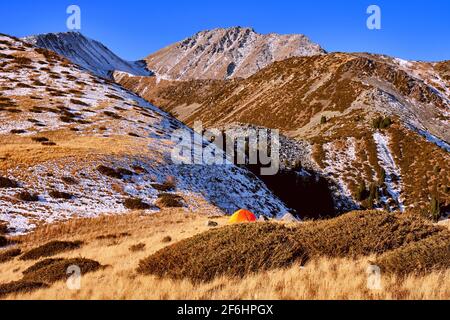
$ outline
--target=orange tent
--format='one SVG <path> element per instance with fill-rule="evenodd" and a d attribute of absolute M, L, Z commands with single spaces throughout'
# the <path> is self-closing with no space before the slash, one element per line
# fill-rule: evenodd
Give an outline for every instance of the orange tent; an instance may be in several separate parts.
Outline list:
<path fill-rule="evenodd" d="M 251 222 L 255 222 L 257 221 L 257 217 L 251 212 L 247 210 L 243 209 L 241 209 L 233 214 L 230 219 L 229 222 L 230 224 L 247 223 Z"/>

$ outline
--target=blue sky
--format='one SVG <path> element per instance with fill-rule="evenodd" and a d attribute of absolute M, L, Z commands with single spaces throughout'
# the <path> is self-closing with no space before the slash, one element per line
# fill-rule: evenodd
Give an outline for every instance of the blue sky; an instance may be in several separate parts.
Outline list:
<path fill-rule="evenodd" d="M 141 58 L 167 45 L 185 38 L 201 30 L 220 27 L 241 26 L 249 26 L 261 33 L 303 33 L 329 51 L 339 51 L 350 52 L 361 51 L 387 54 L 407 59 L 435 61 L 450 59 L 450 0 L 342 0 L 338 1 L 326 0 L 229 0 L 225 1 L 211 0 L 175 0 L 171 1 L 143 0 L 108 0 L 27 0 L 13 1 L 0 1 L 0 32 L 20 36 L 49 32 L 66 31 L 66 8 L 72 4 L 80 5 L 82 12 L 82 33 L 103 43 L 123 58 L 131 60 Z M 382 13 L 382 29 L 374 31 L 366 27 L 367 14 L 365 9 L 372 4 L 380 6 Z"/>

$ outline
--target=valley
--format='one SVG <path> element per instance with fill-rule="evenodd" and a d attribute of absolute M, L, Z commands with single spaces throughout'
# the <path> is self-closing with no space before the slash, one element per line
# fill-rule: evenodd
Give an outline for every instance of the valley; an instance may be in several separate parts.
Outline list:
<path fill-rule="evenodd" d="M 324 299 L 449 299 L 449 282 L 450 153 L 450 62 L 408 61 L 379 54 L 328 52 L 304 35 L 259 34 L 253 28 L 233 27 L 202 31 L 136 61 L 125 61 L 100 42 L 76 32 L 42 34 L 20 38 L 0 33 L 0 299 Z M 368 268 L 376 265 L 382 272 L 382 289 L 374 290 L 367 287 Z M 80 289 L 69 289 L 67 269 L 78 265 L 82 274 Z M 234 223 L 230 216 L 244 208 L 249 223 Z"/>

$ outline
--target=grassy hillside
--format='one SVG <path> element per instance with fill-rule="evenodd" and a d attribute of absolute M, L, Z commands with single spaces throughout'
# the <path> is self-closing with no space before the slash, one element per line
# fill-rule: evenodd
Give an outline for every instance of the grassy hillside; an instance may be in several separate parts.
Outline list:
<path fill-rule="evenodd" d="M 420 239 L 412 237 L 397 237 L 407 230 L 411 234 L 418 235 L 413 230 L 419 231 L 422 238 L 429 238 L 427 232 L 446 235 L 445 229 L 430 225 L 422 233 L 423 225 L 418 220 L 410 221 L 382 215 L 371 219 L 364 219 L 364 213 L 356 213 L 333 220 L 303 224 L 275 225 L 263 223 L 230 227 L 224 217 L 211 219 L 206 216 L 190 214 L 178 209 L 167 209 L 155 215 L 144 215 L 137 212 L 131 215 L 103 217 L 92 219 L 76 219 L 69 222 L 43 227 L 28 235 L 12 239 L 21 242 L 18 246 L 23 254 L 55 240 L 72 242 L 79 241 L 83 243 L 78 249 L 70 246 L 64 251 L 52 255 L 48 245 L 45 251 L 51 255 L 35 260 L 22 260 L 19 253 L 0 264 L 0 290 L 5 288 L 4 284 L 27 279 L 27 274 L 32 273 L 34 279 L 50 281 L 49 286 L 26 293 L 11 294 L 2 297 L 8 299 L 235 299 L 450 299 L 450 271 L 446 268 L 438 270 L 429 269 L 424 273 L 410 273 L 406 276 L 400 276 L 390 272 L 382 272 L 382 290 L 368 290 L 367 285 L 367 269 L 378 257 L 365 249 L 356 255 L 348 254 L 348 250 L 341 250 L 339 255 L 311 255 L 303 267 L 289 259 L 287 264 L 274 264 L 269 268 L 249 260 L 243 259 L 256 267 L 249 273 L 223 274 L 200 283 L 182 279 L 174 280 L 167 276 L 143 275 L 138 268 L 147 259 L 161 250 L 175 250 L 182 247 L 184 241 L 195 242 L 196 237 L 214 239 L 207 234 L 217 236 L 209 250 L 216 250 L 218 255 L 228 256 L 229 260 L 238 263 L 239 257 L 245 257 L 265 245 L 264 238 L 278 244 L 277 250 L 268 255 L 269 250 L 261 253 L 266 258 L 280 260 L 286 250 L 294 250 L 284 238 L 289 236 L 292 242 L 305 227 L 311 231 L 315 228 L 326 229 L 328 235 L 334 234 L 327 246 L 339 248 L 344 248 L 337 239 L 341 233 L 343 241 L 349 234 L 345 231 L 332 233 L 348 223 L 360 222 L 355 228 L 365 225 L 369 228 L 379 227 L 380 232 L 387 232 L 390 224 L 383 224 L 386 219 L 399 222 L 393 225 L 391 230 L 399 229 L 392 237 L 391 245 L 372 252 L 389 252 L 396 254 L 390 248 L 400 247 L 409 250 Z M 68 291 L 64 277 L 58 279 L 58 272 L 62 272 L 61 266 L 71 262 L 82 263 L 83 268 L 89 272 L 82 277 L 81 291 Z M 197 246 L 204 246 L 203 252 L 195 246 L 185 253 L 187 260 L 192 259 L 201 267 L 202 257 L 210 255 L 205 243 L 198 242 Z M 252 239 L 241 234 L 232 235 L 233 228 L 244 228 L 253 229 Z M 268 230 L 291 230 L 277 238 L 261 232 Z M 212 230 L 207 225 L 208 220 L 219 223 L 218 228 Z M 222 232 L 229 232 L 229 240 L 219 238 Z M 167 261 L 166 270 L 171 271 L 174 265 Z M 359 249 L 357 241 L 349 245 Z M 324 245 L 327 237 L 319 241 Z M 232 262 L 218 266 L 231 266 Z M 379 242 L 375 242 L 373 246 L 379 246 Z M 370 247 L 367 240 L 365 248 Z"/>

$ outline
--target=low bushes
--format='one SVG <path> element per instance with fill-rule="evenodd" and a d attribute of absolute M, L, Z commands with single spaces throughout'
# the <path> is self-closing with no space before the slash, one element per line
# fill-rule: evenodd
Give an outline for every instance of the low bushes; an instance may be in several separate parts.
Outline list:
<path fill-rule="evenodd" d="M 8 230 L 8 224 L 3 222 L 0 222 L 0 235 L 6 234 Z"/>
<path fill-rule="evenodd" d="M 392 119 L 389 117 L 384 118 L 380 116 L 373 120 L 373 125 L 374 129 L 386 129 L 390 127 L 393 123 Z"/>
<path fill-rule="evenodd" d="M 8 240 L 3 236 L 0 235 L 0 248 L 6 246 L 8 244 Z"/>
<path fill-rule="evenodd" d="M 156 201 L 156 205 L 161 208 L 179 208 L 184 207 L 184 202 L 183 198 L 177 195 L 173 194 L 165 193 L 163 193 L 158 196 L 158 200 Z"/>
<path fill-rule="evenodd" d="M 26 133 L 26 130 L 18 129 L 14 129 L 9 132 L 12 134 L 22 134 Z"/>
<path fill-rule="evenodd" d="M 40 282 L 29 281 L 19 280 L 21 281 L 12 282 L 5 284 L 0 284 L 0 298 L 6 296 L 10 294 L 27 293 L 40 289 L 48 288 L 49 286 L 47 284 Z"/>
<path fill-rule="evenodd" d="M 188 278 L 195 282 L 206 282 L 212 280 L 216 277 L 226 275 L 233 277 L 242 277 L 248 274 L 274 269 L 287 267 L 295 263 L 303 264 L 306 260 L 306 255 L 304 249 L 293 237 L 292 231 L 285 226 L 274 224 L 242 224 L 211 231 L 180 242 L 168 247 L 141 261 L 137 272 L 144 274 L 148 274 L 175 279 L 181 279 Z"/>
<path fill-rule="evenodd" d="M 450 268 L 450 232 L 445 232 L 414 243 L 411 243 L 395 250 L 386 253 L 379 258 L 376 264 L 381 267 L 382 271 L 390 273 L 394 273 L 401 276 L 405 276 L 411 273 L 425 274 L 432 271 L 445 270 Z"/>
<path fill-rule="evenodd" d="M 163 184 L 153 184 L 151 185 L 155 190 L 163 192 L 167 192 L 176 190 L 177 184 L 176 178 L 172 176 L 168 176 Z"/>
<path fill-rule="evenodd" d="M 437 267 L 449 267 L 448 253 L 450 238 L 448 231 L 407 214 L 399 216 L 379 211 L 367 211 L 365 212 L 353 212 L 331 220 L 308 222 L 289 227 L 278 224 L 264 223 L 257 223 L 229 226 L 212 230 L 169 246 L 140 262 L 138 272 L 145 274 L 174 279 L 189 279 L 194 282 L 207 282 L 218 276 L 233 276 L 241 277 L 255 272 L 288 267 L 295 263 L 303 264 L 307 258 L 330 257 L 356 258 L 362 256 L 381 255 L 379 262 L 381 266 L 391 273 L 403 270 L 407 273 L 418 271 L 429 271 Z"/>
<path fill-rule="evenodd" d="M 97 169 L 100 173 L 106 176 L 117 179 L 122 179 L 127 176 L 131 176 L 135 173 L 125 168 L 118 168 L 116 169 L 102 165 L 100 165 Z"/>
<path fill-rule="evenodd" d="M 122 116 L 121 116 L 114 112 L 110 111 L 104 111 L 104 113 L 105 115 L 114 119 L 118 120 L 122 119 Z"/>
<path fill-rule="evenodd" d="M 15 181 L 11 179 L 5 177 L 1 177 L 0 175 L 0 188 L 6 188 L 4 189 L 11 188 L 18 188 L 19 186 L 18 182 Z"/>
<path fill-rule="evenodd" d="M 79 241 L 72 242 L 66 241 L 53 241 L 39 247 L 33 249 L 23 254 L 20 258 L 22 260 L 36 260 L 43 257 L 48 257 L 53 256 L 60 253 L 74 250 L 78 249 L 82 246 L 83 242 Z"/>
<path fill-rule="evenodd" d="M 79 184 L 78 180 L 74 179 L 76 178 L 69 177 L 65 176 L 67 177 L 62 177 L 61 180 L 65 183 L 69 185 L 77 185 Z"/>
<path fill-rule="evenodd" d="M 52 284 L 58 281 L 66 279 L 70 276 L 66 273 L 70 266 L 74 266 L 79 267 L 82 275 L 100 270 L 102 268 L 101 264 L 96 261 L 83 258 L 77 258 L 73 259 L 48 259 L 37 263 L 23 272 L 24 277 L 23 278 L 24 281 L 39 283 Z"/>
<path fill-rule="evenodd" d="M 49 194 L 52 198 L 57 199 L 62 199 L 69 200 L 73 198 L 73 195 L 69 194 L 69 193 L 56 190 L 53 190 L 49 192 Z"/>
<path fill-rule="evenodd" d="M 12 249 L 0 253 L 0 263 L 4 263 L 9 261 L 20 255 L 23 252 L 19 249 Z"/>
<path fill-rule="evenodd" d="M 398 248 L 406 244 L 416 242 L 442 232 L 442 228 L 432 225 L 421 219 L 407 214 L 401 215 L 397 215 L 379 211 L 358 211 L 349 213 L 334 219 L 306 223 L 298 228 L 298 238 L 308 248 L 308 252 L 318 256 L 323 255 L 333 257 L 350 257 L 365 256 L 375 254 L 381 254 Z"/>
<path fill-rule="evenodd" d="M 132 210 L 147 210 L 151 208 L 152 207 L 150 204 L 146 203 L 141 199 L 137 198 L 127 198 L 126 200 L 125 198 L 124 204 L 125 208 Z"/>
<path fill-rule="evenodd" d="M 21 191 L 17 196 L 18 199 L 27 202 L 38 202 L 39 200 L 39 195 L 35 193 L 31 193 L 27 191 Z"/>
<path fill-rule="evenodd" d="M 86 106 L 86 107 L 90 106 L 90 105 L 82 101 L 75 99 L 70 99 L 70 102 L 73 104 L 82 106 Z"/>
<path fill-rule="evenodd" d="M 132 252 L 141 252 L 145 250 L 146 244 L 142 243 L 138 243 L 140 244 L 132 245 L 129 249 L 129 251 Z"/>

